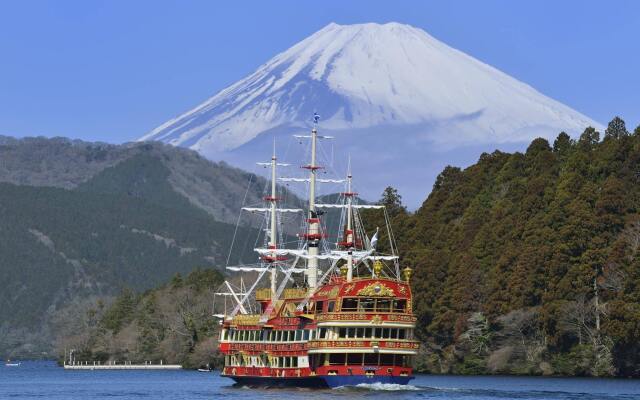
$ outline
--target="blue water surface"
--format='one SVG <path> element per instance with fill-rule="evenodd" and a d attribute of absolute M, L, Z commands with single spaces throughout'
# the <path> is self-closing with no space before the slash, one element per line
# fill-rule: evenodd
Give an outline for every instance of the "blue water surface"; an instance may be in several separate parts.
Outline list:
<path fill-rule="evenodd" d="M 388 385 L 373 385 L 362 387 L 314 390 L 310 389 L 254 389 L 243 387 L 234 387 L 231 380 L 219 377 L 218 373 L 207 373 L 191 371 L 66 371 L 51 362 L 24 362 L 18 367 L 6 367 L 0 363 L 0 399 L 115 399 L 119 400 L 140 399 L 187 399 L 191 400 L 208 399 L 276 399 L 281 400 L 348 399 L 462 399 L 467 400 L 506 399 L 593 400 L 597 399 L 640 400 L 640 380 L 571 378 L 524 377 L 477 377 L 420 375 L 407 387 Z"/>

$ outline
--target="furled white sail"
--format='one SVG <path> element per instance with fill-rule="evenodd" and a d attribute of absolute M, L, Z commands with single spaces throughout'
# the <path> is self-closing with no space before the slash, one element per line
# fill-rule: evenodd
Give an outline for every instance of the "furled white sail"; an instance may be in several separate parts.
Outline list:
<path fill-rule="evenodd" d="M 269 208 L 249 207 L 243 207 L 242 210 L 252 212 L 267 212 L 272 210 Z M 301 212 L 304 210 L 300 209 L 293 209 L 277 208 L 276 210 L 277 212 L 286 213 L 294 213 Z"/>

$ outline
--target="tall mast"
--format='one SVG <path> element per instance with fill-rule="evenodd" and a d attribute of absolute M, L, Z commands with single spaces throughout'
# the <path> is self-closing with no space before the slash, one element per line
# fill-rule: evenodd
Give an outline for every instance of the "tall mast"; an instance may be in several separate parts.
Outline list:
<path fill-rule="evenodd" d="M 352 196 L 353 198 L 352 185 L 351 161 L 349 156 L 347 179 L 347 191 L 345 195 L 347 199 L 347 217 L 346 240 L 348 248 L 347 259 L 347 281 L 351 282 L 353 278 L 353 256 L 352 251 L 354 247 L 353 221 L 352 206 Z"/>
<path fill-rule="evenodd" d="M 271 195 L 270 200 L 271 204 L 270 225 L 270 235 L 268 245 L 269 249 L 275 250 L 272 254 L 273 259 L 277 261 L 277 252 L 275 251 L 277 248 L 277 234 L 276 227 L 277 229 L 276 206 L 276 173 L 277 159 L 275 151 L 275 139 L 274 137 L 273 152 L 271 163 Z M 275 298 L 277 278 L 277 268 L 274 261 L 271 266 L 270 277 L 270 284 L 272 296 L 272 299 Z"/>
<path fill-rule="evenodd" d="M 319 118 L 319 114 L 314 114 L 314 125 L 311 134 L 311 163 L 307 167 L 310 172 L 309 206 L 308 227 L 308 253 L 309 257 L 307 272 L 307 282 L 311 290 L 317 286 L 318 260 L 320 235 L 319 224 L 319 219 L 316 211 L 315 202 L 316 176 L 316 172 L 319 168 L 316 164 L 317 125 Z"/>

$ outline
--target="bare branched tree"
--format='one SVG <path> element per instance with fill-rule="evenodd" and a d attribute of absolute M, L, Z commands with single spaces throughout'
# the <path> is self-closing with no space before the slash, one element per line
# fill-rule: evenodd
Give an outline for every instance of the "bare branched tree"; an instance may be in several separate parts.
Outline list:
<path fill-rule="evenodd" d="M 594 334 L 595 328 L 595 307 L 593 302 L 587 300 L 585 294 L 581 294 L 577 296 L 575 301 L 567 303 L 560 318 L 559 323 L 560 329 L 572 334 L 576 336 L 580 345 L 591 339 Z"/>
<path fill-rule="evenodd" d="M 636 219 L 629 223 L 623 231 L 622 236 L 628 244 L 630 250 L 630 254 L 628 256 L 629 261 L 632 261 L 635 257 L 637 253 L 640 248 L 640 218 L 636 218 Z"/>
<path fill-rule="evenodd" d="M 459 337 L 462 339 L 470 343 L 472 351 L 477 354 L 483 354 L 488 352 L 492 337 L 492 333 L 491 333 L 488 319 L 480 312 L 475 312 L 467 319 L 468 329 Z"/>
<path fill-rule="evenodd" d="M 603 269 L 602 278 L 598 283 L 601 288 L 612 291 L 617 292 L 621 292 L 624 288 L 625 284 L 627 280 L 627 275 L 617 264 L 613 262 L 608 262 Z"/>

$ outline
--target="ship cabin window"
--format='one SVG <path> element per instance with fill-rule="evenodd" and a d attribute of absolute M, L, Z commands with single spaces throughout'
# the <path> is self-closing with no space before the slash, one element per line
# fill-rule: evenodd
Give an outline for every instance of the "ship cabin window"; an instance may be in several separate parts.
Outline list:
<path fill-rule="evenodd" d="M 302 340 L 302 332 L 304 331 L 300 330 L 296 330 L 295 333 L 295 341 L 299 341 Z"/>
<path fill-rule="evenodd" d="M 363 338 L 364 339 L 398 339 L 403 340 L 411 338 L 411 330 L 402 328 L 366 328 L 362 327 L 354 328 L 340 327 L 335 331 L 338 338 L 343 339 Z"/>
<path fill-rule="evenodd" d="M 406 307 L 407 303 L 406 299 L 397 299 L 393 301 L 393 312 L 402 313 L 406 312 Z"/>
<path fill-rule="evenodd" d="M 402 313 L 406 313 L 407 299 L 369 298 L 343 298 L 342 300 L 341 311 L 348 312 L 371 312 L 390 313 L 388 312 Z M 329 308 L 333 307 L 330 301 Z"/>
<path fill-rule="evenodd" d="M 398 354 L 358 353 L 333 353 L 331 354 L 317 355 L 319 356 L 312 359 L 313 365 L 321 365 L 321 364 L 334 366 L 339 365 L 375 366 L 397 366 L 406 367 L 411 365 L 411 356 Z"/>
<path fill-rule="evenodd" d="M 303 331 L 303 340 L 309 340 L 310 332 L 310 331 L 306 329 L 304 330 Z"/>
<path fill-rule="evenodd" d="M 393 366 L 394 364 L 394 355 L 392 354 L 380 354 L 380 361 L 379 365 L 384 366 Z"/>
<path fill-rule="evenodd" d="M 362 354 L 360 353 L 350 353 L 346 355 L 348 356 L 346 361 L 348 365 L 361 365 L 362 363 Z"/>
<path fill-rule="evenodd" d="M 391 299 L 377 299 L 376 302 L 376 311 L 379 312 L 390 312 L 391 310 Z"/>
<path fill-rule="evenodd" d="M 344 365 L 346 360 L 346 354 L 341 353 L 337 353 L 335 354 L 329 354 L 329 365 Z"/>
<path fill-rule="evenodd" d="M 325 328 L 320 328 L 319 333 L 319 338 L 321 339 L 325 339 L 326 337 L 327 329 Z"/>
<path fill-rule="evenodd" d="M 328 304 L 327 308 L 327 312 L 330 313 L 335 311 L 335 301 L 329 301 Z"/>
<path fill-rule="evenodd" d="M 228 340 L 229 338 L 229 330 L 224 329 L 222 332 L 223 332 L 223 335 L 222 340 Z"/>
<path fill-rule="evenodd" d="M 365 353 L 364 356 L 363 365 L 371 365 L 376 366 L 378 363 L 378 356 L 380 356 L 376 353 Z"/>
<path fill-rule="evenodd" d="M 342 301 L 341 311 L 356 311 L 358 306 L 358 299 L 356 298 L 344 298 Z"/>
<path fill-rule="evenodd" d="M 317 301 L 315 305 L 315 313 L 322 313 L 324 308 L 324 301 Z"/>
<path fill-rule="evenodd" d="M 359 304 L 358 311 L 361 312 L 373 312 L 375 309 L 375 299 L 367 298 L 365 299 L 360 299 Z"/>

